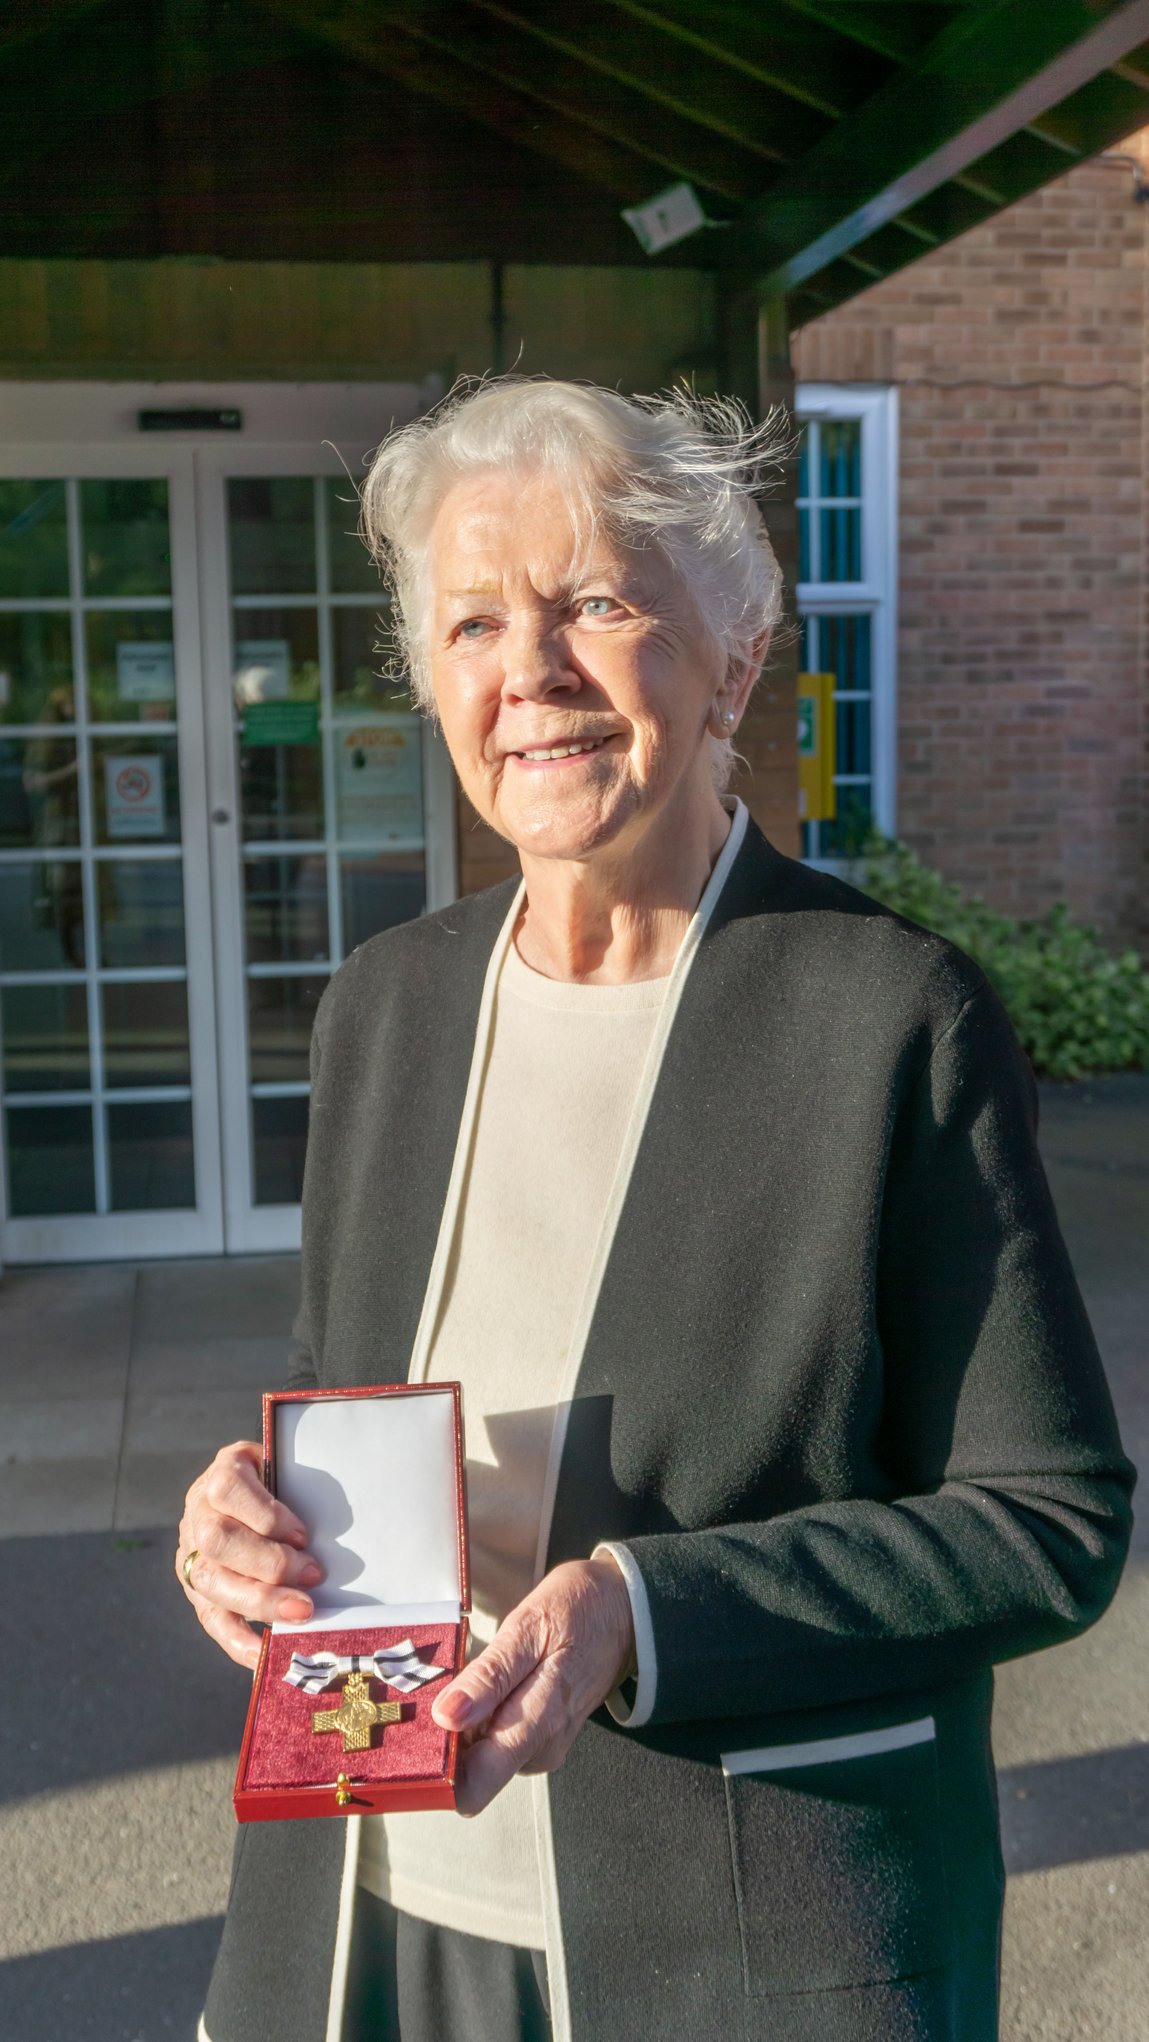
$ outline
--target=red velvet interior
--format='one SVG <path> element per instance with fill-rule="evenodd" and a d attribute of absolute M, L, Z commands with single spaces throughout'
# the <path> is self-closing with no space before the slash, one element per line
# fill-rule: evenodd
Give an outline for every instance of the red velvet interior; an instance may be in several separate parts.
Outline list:
<path fill-rule="evenodd" d="M 462 1626 L 423 1626 L 394 1630 L 360 1629 L 334 1632 L 280 1633 L 271 1636 L 243 1784 L 245 1788 L 281 1788 L 331 1784 L 341 1770 L 353 1781 L 441 1778 L 445 1770 L 449 1734 L 433 1722 L 430 1705 L 456 1671 Z M 319 1695 L 308 1694 L 282 1679 L 293 1652 L 369 1653 L 409 1637 L 421 1659 L 448 1669 L 442 1678 L 427 1682 L 412 1693 L 402 1694 L 373 1679 L 369 1690 L 374 1701 L 398 1701 L 404 1710 L 401 1721 L 375 1729 L 371 1749 L 344 1754 L 339 1732 L 313 1733 L 313 1714 L 338 1707 L 342 1681 Z"/>

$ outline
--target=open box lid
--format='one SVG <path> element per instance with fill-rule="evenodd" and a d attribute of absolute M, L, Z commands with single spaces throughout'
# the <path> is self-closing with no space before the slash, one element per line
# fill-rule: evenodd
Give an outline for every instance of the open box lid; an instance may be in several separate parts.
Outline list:
<path fill-rule="evenodd" d="M 458 1622 L 469 1601 L 466 1546 L 461 1398 L 458 1383 L 273 1393 L 264 1396 L 264 1444 L 269 1487 L 309 1527 L 309 1549 L 324 1568 L 324 1580 L 312 1593 L 314 1615 L 304 1623 L 275 1623 L 273 1630 L 309 1631 Z"/>

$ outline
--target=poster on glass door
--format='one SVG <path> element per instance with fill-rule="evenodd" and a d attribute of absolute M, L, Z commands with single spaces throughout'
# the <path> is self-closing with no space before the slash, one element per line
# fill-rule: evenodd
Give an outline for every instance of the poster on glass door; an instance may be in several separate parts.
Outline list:
<path fill-rule="evenodd" d="M 394 712 L 335 727 L 335 756 L 337 829 L 340 841 L 364 843 L 395 851 L 415 851 L 424 848 L 421 718 L 412 712 Z"/>
<path fill-rule="evenodd" d="M 163 756 L 153 755 L 106 756 L 104 760 L 106 825 L 109 840 L 162 838 L 166 831 Z"/>

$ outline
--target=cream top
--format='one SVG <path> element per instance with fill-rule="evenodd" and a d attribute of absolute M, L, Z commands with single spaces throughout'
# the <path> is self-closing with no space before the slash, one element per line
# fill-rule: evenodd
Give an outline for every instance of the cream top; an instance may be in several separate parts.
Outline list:
<path fill-rule="evenodd" d="M 473 1140 L 426 1379 L 461 1381 L 466 1437 L 474 1648 L 479 1650 L 534 1583 L 545 1481 L 560 1384 L 620 1154 L 668 980 L 602 986 L 553 981 L 533 972 L 510 946 L 500 973 Z M 519 1777 L 473 1821 L 443 1810 L 363 1819 L 359 1882 L 407 1913 L 468 1933 L 523 1946 L 544 1947 L 543 1918 L 530 1780 Z"/>

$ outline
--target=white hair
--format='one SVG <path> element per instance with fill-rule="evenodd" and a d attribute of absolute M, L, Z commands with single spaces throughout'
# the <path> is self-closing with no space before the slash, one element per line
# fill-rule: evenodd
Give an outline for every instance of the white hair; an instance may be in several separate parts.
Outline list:
<path fill-rule="evenodd" d="M 565 482 L 580 552 L 600 530 L 628 550 L 660 549 L 728 671 L 752 658 L 758 641 L 773 630 L 782 608 L 781 576 L 756 499 L 787 458 L 792 443 L 784 413 L 773 411 L 758 425 L 734 399 L 697 396 L 683 389 L 632 399 L 595 385 L 508 376 L 458 384 L 430 414 L 394 432 L 376 452 L 362 490 L 362 534 L 392 594 L 394 631 L 415 703 L 433 715 L 429 651 L 429 540 L 434 519 L 448 490 L 461 479 L 491 471 L 553 472 Z M 714 739 L 715 783 L 725 786 L 735 761 L 730 741 Z"/>

